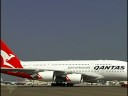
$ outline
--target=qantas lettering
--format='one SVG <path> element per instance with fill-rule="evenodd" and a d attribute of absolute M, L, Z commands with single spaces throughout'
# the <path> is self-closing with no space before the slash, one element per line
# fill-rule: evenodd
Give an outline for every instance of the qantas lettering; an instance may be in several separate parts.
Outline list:
<path fill-rule="evenodd" d="M 115 69 L 121 70 L 125 69 L 125 66 L 95 66 L 94 68 L 95 70 L 106 69 L 112 69 L 117 70 Z"/>

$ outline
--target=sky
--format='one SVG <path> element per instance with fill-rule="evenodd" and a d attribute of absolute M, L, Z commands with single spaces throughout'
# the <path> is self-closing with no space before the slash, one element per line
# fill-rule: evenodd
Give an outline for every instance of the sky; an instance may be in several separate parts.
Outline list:
<path fill-rule="evenodd" d="M 7 44 L 20 59 L 24 61 L 45 60 L 96 60 L 103 59 L 120 60 L 127 61 L 127 0 L 1 0 L 1 37 L 3 41 Z"/>

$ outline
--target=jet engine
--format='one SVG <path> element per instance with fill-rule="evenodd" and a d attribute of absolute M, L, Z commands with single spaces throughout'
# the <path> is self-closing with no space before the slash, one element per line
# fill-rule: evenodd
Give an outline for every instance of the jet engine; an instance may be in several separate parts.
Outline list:
<path fill-rule="evenodd" d="M 53 81 L 54 79 L 54 71 L 43 71 L 45 72 L 40 72 L 39 71 L 38 76 L 40 76 L 43 81 Z"/>
<path fill-rule="evenodd" d="M 83 78 L 82 74 L 70 74 L 66 75 L 66 82 L 69 83 L 75 84 L 78 83 L 82 83 L 83 82 Z"/>

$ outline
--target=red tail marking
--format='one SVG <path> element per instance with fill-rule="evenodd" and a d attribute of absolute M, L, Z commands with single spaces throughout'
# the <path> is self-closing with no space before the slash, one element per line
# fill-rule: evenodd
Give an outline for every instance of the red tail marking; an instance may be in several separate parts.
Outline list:
<path fill-rule="evenodd" d="M 1 52 L 0 56 L 1 55 L 0 57 L 1 61 L 1 66 L 0 64 L 1 67 L 12 68 L 23 68 L 20 61 L 16 55 L 12 52 L 2 40 L 0 40 L 1 46 L 1 50 L 0 48 Z"/>

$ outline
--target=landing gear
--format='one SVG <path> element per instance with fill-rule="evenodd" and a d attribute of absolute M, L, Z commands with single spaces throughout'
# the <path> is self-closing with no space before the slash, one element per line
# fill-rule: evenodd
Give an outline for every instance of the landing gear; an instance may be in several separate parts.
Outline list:
<path fill-rule="evenodd" d="M 57 83 L 52 83 L 51 86 L 65 86 L 65 83 L 55 82 Z"/>
<path fill-rule="evenodd" d="M 73 87 L 73 84 L 71 83 L 67 83 L 68 88 L 69 87 Z"/>
<path fill-rule="evenodd" d="M 55 82 L 57 83 L 51 83 L 51 86 L 60 86 L 67 87 L 65 86 L 69 87 L 73 87 L 73 84 L 69 83 L 65 84 L 67 83 L 59 82 Z"/>

